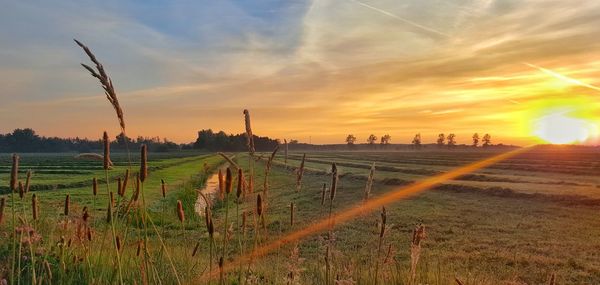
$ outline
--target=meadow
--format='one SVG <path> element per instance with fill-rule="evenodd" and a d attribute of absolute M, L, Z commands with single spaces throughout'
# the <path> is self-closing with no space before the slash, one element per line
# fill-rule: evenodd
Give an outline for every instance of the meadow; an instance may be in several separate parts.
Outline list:
<path fill-rule="evenodd" d="M 556 146 L 535 148 L 482 169 L 438 184 L 420 193 L 385 204 L 385 220 L 382 224 L 381 208 L 366 210 L 344 222 L 329 220 L 331 224 L 298 239 L 292 235 L 330 217 L 366 203 L 365 190 L 370 189 L 369 200 L 403 189 L 430 177 L 497 155 L 499 151 L 482 149 L 348 152 L 309 152 L 302 163 L 304 153 L 291 151 L 286 157 L 282 149 L 270 159 L 271 153 L 255 153 L 250 160 L 247 153 L 228 154 L 232 162 L 215 153 L 149 153 L 147 162 L 148 177 L 141 185 L 142 197 L 128 208 L 136 192 L 135 174 L 140 169 L 139 154 L 133 155 L 131 167 L 126 154 L 112 154 L 114 167 L 105 173 L 101 161 L 74 160 L 73 154 L 21 154 L 19 177 L 24 181 L 28 169 L 32 170 L 30 192 L 1 195 L 6 202 L 1 226 L 0 273 L 12 284 L 31 284 L 34 277 L 37 284 L 108 284 L 120 282 L 130 284 L 509 284 L 597 284 L 600 280 L 600 242 L 596 238 L 600 232 L 600 220 L 597 216 L 600 181 L 596 176 L 598 152 L 594 149 Z M 196 212 L 195 205 L 207 180 L 214 180 L 220 169 L 223 176 L 222 188 L 217 185 L 217 193 L 208 195 L 213 233 L 209 234 L 204 211 Z M 12 198 L 15 202 L 18 259 L 11 259 Z M 4 153 L 1 178 L 7 190 L 11 166 L 11 156 Z M 123 197 L 117 195 L 118 180 L 131 168 L 129 184 Z M 331 201 L 332 163 L 336 163 L 338 180 L 335 195 Z M 113 192 L 112 222 L 107 222 L 109 192 Z M 243 169 L 244 176 L 239 191 L 236 165 Z M 37 218 L 33 219 L 32 194 L 37 200 Z M 93 194 L 92 177 L 98 177 L 97 194 Z M 259 194 L 263 204 L 260 210 L 256 207 Z M 20 273 L 11 276 L 11 265 Z M 265 193 L 265 174 L 269 178 Z M 227 165 L 232 173 L 227 180 Z"/>

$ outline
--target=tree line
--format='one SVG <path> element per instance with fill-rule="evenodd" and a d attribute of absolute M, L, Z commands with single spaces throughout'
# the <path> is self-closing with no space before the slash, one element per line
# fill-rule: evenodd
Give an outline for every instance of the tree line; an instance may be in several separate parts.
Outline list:
<path fill-rule="evenodd" d="M 192 145 L 194 149 L 199 149 L 213 151 L 243 151 L 247 150 L 247 141 L 245 133 L 239 134 L 228 134 L 222 131 L 214 132 L 210 129 L 206 129 L 198 132 L 198 138 Z M 254 144 L 256 151 L 271 151 L 280 143 L 279 140 L 253 135 L 254 140 Z M 298 141 L 292 140 L 289 144 L 294 144 Z"/>
<path fill-rule="evenodd" d="M 437 138 L 436 143 L 437 147 L 453 147 L 457 145 L 456 136 L 453 132 L 447 135 L 440 133 Z M 472 140 L 471 146 L 476 147 L 480 146 L 483 147 L 487 147 L 492 146 L 491 135 L 486 133 L 481 139 L 478 133 L 474 133 L 471 138 Z M 379 138 L 374 134 L 370 134 L 367 138 L 366 142 L 370 145 L 375 145 L 379 140 L 379 144 L 383 145 L 387 145 L 391 143 L 391 136 L 387 134 L 384 135 Z M 417 148 L 420 148 L 422 144 L 422 138 L 420 133 L 416 133 L 411 142 L 412 145 Z M 350 146 L 354 145 L 358 139 L 353 134 L 349 134 L 344 141 Z"/>

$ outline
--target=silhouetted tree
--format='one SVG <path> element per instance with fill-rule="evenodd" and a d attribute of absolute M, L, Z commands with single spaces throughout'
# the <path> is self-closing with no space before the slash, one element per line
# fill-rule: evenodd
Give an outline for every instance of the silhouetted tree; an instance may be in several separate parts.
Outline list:
<path fill-rule="evenodd" d="M 491 145 L 491 135 L 490 135 L 486 133 L 483 137 L 482 141 L 482 145 L 483 147 L 487 147 Z"/>
<path fill-rule="evenodd" d="M 375 144 L 376 140 L 377 142 L 377 137 L 373 134 L 371 134 L 367 139 L 368 144 L 372 145 Z"/>
<path fill-rule="evenodd" d="M 456 135 L 452 133 L 447 136 L 447 143 L 448 147 L 454 147 L 456 145 L 456 141 L 455 139 Z"/>
<path fill-rule="evenodd" d="M 391 136 L 388 134 L 381 136 L 381 144 L 383 145 L 387 145 L 389 144 L 391 140 Z"/>
<path fill-rule="evenodd" d="M 472 137 L 473 142 L 472 145 L 473 147 L 477 147 L 479 143 L 479 138 L 480 140 L 478 133 L 474 133 Z"/>
<path fill-rule="evenodd" d="M 445 142 L 445 135 L 442 133 L 441 132 L 438 136 L 437 143 L 438 147 L 440 147 L 444 146 Z"/>
<path fill-rule="evenodd" d="M 419 133 L 415 135 L 413 139 L 412 143 L 415 148 L 420 148 L 421 146 L 421 134 Z"/>
<path fill-rule="evenodd" d="M 349 134 L 346 138 L 345 141 L 349 146 L 354 145 L 354 143 L 355 143 L 357 139 L 356 138 L 353 134 Z"/>

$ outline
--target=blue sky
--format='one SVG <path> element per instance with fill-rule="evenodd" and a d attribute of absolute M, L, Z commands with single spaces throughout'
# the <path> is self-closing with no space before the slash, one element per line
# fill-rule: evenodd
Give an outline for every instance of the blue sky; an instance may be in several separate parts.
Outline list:
<path fill-rule="evenodd" d="M 597 84 L 600 61 L 600 5 L 599 1 L 517 0 L 395 1 L 390 0 L 298 1 L 0 1 L 0 112 L 0 132 L 7 132 L 18 127 L 32 127 L 43 135 L 98 137 L 104 129 L 116 134 L 118 129 L 110 107 L 96 82 L 78 64 L 87 60 L 71 39 L 76 38 L 87 44 L 104 64 L 113 80 L 122 102 L 131 135 L 168 137 L 178 141 L 192 141 L 198 129 L 211 128 L 234 132 L 243 132 L 241 109 L 250 108 L 259 134 L 304 140 L 311 136 L 314 142 L 338 142 L 349 133 L 365 137 L 370 133 L 390 133 L 396 142 L 408 141 L 416 131 L 433 137 L 439 132 L 455 132 L 465 137 L 470 133 L 490 130 L 509 142 L 526 142 L 528 134 L 517 121 L 525 117 L 530 104 L 548 97 L 587 96 L 596 91 L 574 84 L 568 84 L 522 63 L 533 63 L 592 84 Z M 486 114 L 486 106 L 494 106 L 494 114 Z"/>

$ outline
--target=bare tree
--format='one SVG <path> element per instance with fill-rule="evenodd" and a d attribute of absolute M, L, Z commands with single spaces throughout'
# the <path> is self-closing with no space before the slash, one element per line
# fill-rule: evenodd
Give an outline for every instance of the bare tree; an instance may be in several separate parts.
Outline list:
<path fill-rule="evenodd" d="M 386 145 L 390 144 L 391 138 L 392 137 L 388 134 L 381 136 L 381 143 L 382 145 Z"/>
<path fill-rule="evenodd" d="M 421 135 L 422 134 L 418 133 L 414 136 L 412 143 L 415 148 L 420 148 L 421 146 Z"/>
<path fill-rule="evenodd" d="M 357 139 L 356 138 L 353 134 L 350 134 L 346 137 L 345 142 L 349 145 L 354 145 L 354 143 L 355 143 Z"/>
<path fill-rule="evenodd" d="M 474 133 L 472 137 L 473 142 L 472 145 L 473 147 L 477 147 L 479 143 L 479 138 L 480 140 L 478 133 Z"/>
<path fill-rule="evenodd" d="M 445 135 L 442 133 L 441 132 L 438 136 L 437 143 L 438 147 L 441 147 L 445 145 Z"/>
<path fill-rule="evenodd" d="M 372 134 L 367 138 L 367 142 L 371 145 L 375 144 L 375 142 L 376 142 L 378 138 L 373 134 Z"/>
<path fill-rule="evenodd" d="M 483 137 L 482 142 L 482 146 L 485 147 L 491 146 L 491 135 L 487 134 L 486 133 Z"/>
<path fill-rule="evenodd" d="M 456 144 L 456 139 L 455 141 L 456 135 L 452 133 L 447 136 L 447 143 L 448 147 L 454 147 Z"/>

